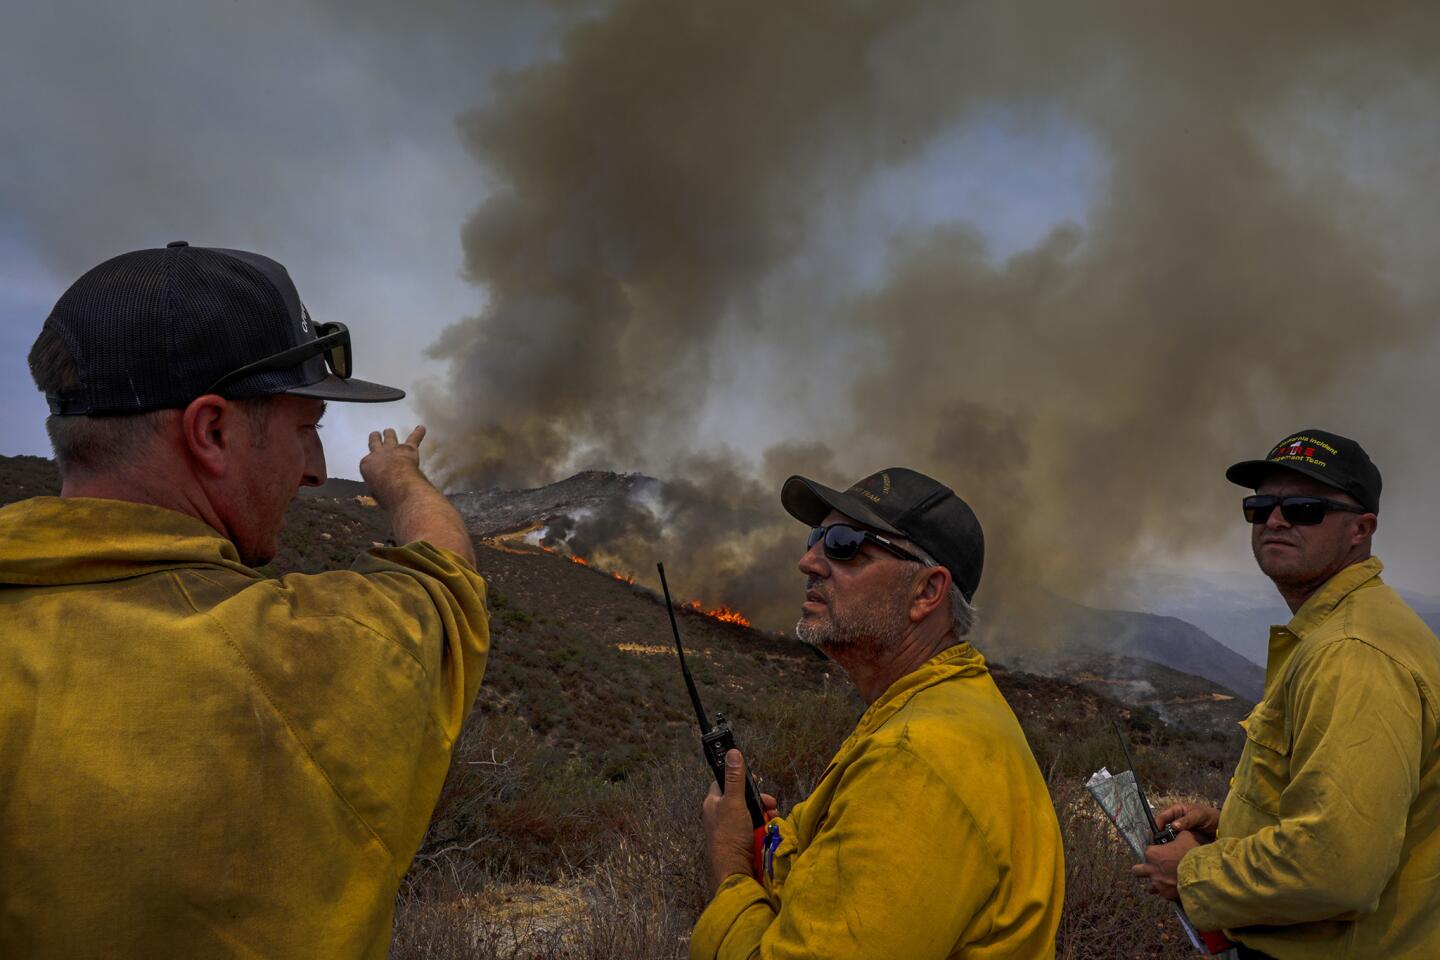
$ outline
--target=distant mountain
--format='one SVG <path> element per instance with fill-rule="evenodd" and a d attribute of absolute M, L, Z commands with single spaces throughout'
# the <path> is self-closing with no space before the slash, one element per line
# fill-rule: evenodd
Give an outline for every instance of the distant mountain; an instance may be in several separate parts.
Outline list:
<path fill-rule="evenodd" d="M 1264 687 L 1264 670 L 1190 622 L 1174 617 L 1123 610 L 1095 609 L 1035 588 L 1014 597 L 986 618 L 993 625 L 986 630 L 998 657 L 1022 659 L 1035 670 L 1045 663 L 1069 660 L 1082 651 L 1097 655 L 1148 660 L 1183 673 L 1205 678 L 1253 702 L 1258 699 Z"/>
<path fill-rule="evenodd" d="M 1293 617 L 1269 580 L 1257 570 L 1243 573 L 1208 572 L 1194 575 L 1167 573 L 1134 574 L 1119 579 L 1107 596 L 1127 607 L 1150 610 L 1192 623 L 1223 644 L 1253 662 L 1263 666 L 1267 657 L 1270 626 L 1287 624 Z M 1400 595 L 1433 630 L 1440 634 L 1440 597 L 1400 589 Z"/>

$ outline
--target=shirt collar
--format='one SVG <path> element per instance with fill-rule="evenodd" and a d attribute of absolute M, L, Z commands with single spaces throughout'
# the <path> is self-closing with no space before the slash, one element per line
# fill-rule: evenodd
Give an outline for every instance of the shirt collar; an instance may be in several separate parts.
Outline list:
<path fill-rule="evenodd" d="M 1328 619 L 1340 603 L 1365 584 L 1377 579 L 1384 566 L 1378 558 L 1373 556 L 1344 568 L 1337 573 L 1309 598 L 1286 625 L 1271 626 L 1267 653 L 1265 689 L 1268 694 L 1293 653 L 1306 636 Z"/>
<path fill-rule="evenodd" d="M 1296 636 L 1303 639 L 1309 632 L 1329 618 L 1337 606 L 1357 589 L 1373 579 L 1377 578 L 1384 567 L 1378 557 L 1372 556 L 1364 560 L 1350 565 L 1338 572 L 1307 599 L 1288 624 L 1287 629 Z"/>
<path fill-rule="evenodd" d="M 873 702 L 862 716 L 847 742 L 875 730 L 904 706 L 918 692 L 949 678 L 959 676 L 976 676 L 989 673 L 983 655 L 967 641 L 962 641 L 936 654 L 916 669 L 895 681 Z"/>

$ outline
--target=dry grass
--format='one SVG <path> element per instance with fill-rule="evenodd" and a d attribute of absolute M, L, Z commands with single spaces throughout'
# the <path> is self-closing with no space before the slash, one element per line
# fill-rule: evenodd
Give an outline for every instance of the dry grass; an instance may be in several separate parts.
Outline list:
<path fill-rule="evenodd" d="M 690 929 L 705 903 L 699 804 L 707 785 L 698 753 L 651 762 L 618 783 L 587 771 L 577 762 L 551 766 L 533 759 L 544 753 L 533 730 L 511 717 L 482 715 L 463 739 L 424 848 L 402 889 L 397 905 L 393 958 L 496 960 L 668 960 L 685 957 Z M 1068 960 L 1193 957 L 1169 907 L 1144 894 L 1130 875 L 1127 852 L 1080 784 L 1094 761 L 1111 762 L 1098 725 L 1093 736 L 1073 739 L 1073 750 L 1058 751 L 1052 746 L 1036 751 L 1049 759 L 1049 783 L 1065 839 L 1067 895 L 1056 956 Z M 764 787 L 782 797 L 782 809 L 807 793 L 860 713 L 861 705 L 846 686 L 829 686 L 756 708 L 749 728 L 770 732 L 747 745 L 755 767 L 768 775 Z M 1204 742 L 1162 736 L 1143 715 L 1133 730 L 1146 776 L 1160 783 L 1198 782 L 1202 775 L 1177 769 L 1180 758 L 1203 754 Z M 1187 800 L 1214 796 L 1223 786 L 1223 774 L 1213 773 L 1205 791 L 1186 793 Z"/>

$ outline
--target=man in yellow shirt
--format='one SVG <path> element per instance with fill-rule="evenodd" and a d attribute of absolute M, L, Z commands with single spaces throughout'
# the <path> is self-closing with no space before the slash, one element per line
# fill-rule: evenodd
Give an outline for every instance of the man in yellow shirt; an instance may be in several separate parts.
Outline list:
<path fill-rule="evenodd" d="M 1236 463 L 1226 478 L 1256 492 L 1242 501 L 1257 561 L 1295 614 L 1289 624 L 1271 628 L 1264 697 L 1243 723 L 1248 738 L 1222 809 L 1177 804 L 1156 818 L 1184 830 L 1172 844 L 1151 847 L 1135 874 L 1150 878 L 1152 892 L 1180 901 L 1197 927 L 1227 932 L 1244 957 L 1418 959 L 1440 957 L 1440 655 L 1440 640 L 1380 577 L 1382 563 L 1370 553 L 1381 493 L 1381 474 L 1357 442 L 1313 428 L 1282 439 L 1264 459 Z"/>
<path fill-rule="evenodd" d="M 765 827 L 758 877 L 752 865 L 752 828 L 743 797 L 744 768 L 740 751 L 730 750 L 724 794 L 713 786 L 704 808 L 714 896 L 693 931 L 690 954 L 694 960 L 844 958 L 881 960 L 959 958 L 1052 958 L 1063 898 L 1063 853 L 1058 824 L 1043 780 L 1016 718 L 992 681 L 983 658 L 966 639 L 974 620 L 973 599 L 983 564 L 983 534 L 971 508 L 949 488 L 913 470 L 890 467 L 840 492 L 799 476 L 787 480 L 781 501 L 790 514 L 813 528 L 799 566 L 808 582 L 797 634 L 838 662 L 869 706 L 810 796 Z"/>
<path fill-rule="evenodd" d="M 401 546 L 372 549 L 349 570 L 266 580 L 252 568 L 273 559 L 286 508 L 301 486 L 322 484 L 326 468 L 317 429 L 326 401 L 393 401 L 403 392 L 352 378 L 350 336 L 342 324 L 313 323 L 283 266 L 257 254 L 176 244 L 115 257 L 84 275 L 59 299 L 30 354 L 31 369 L 53 412 L 47 423 L 62 475 L 62 495 L 25 500 L 0 510 L 0 957 L 385 957 L 396 890 L 423 836 L 458 733 L 478 688 L 489 645 L 483 585 L 462 519 L 419 470 L 420 427 L 402 443 L 393 430 L 373 433 L 360 468 Z"/>

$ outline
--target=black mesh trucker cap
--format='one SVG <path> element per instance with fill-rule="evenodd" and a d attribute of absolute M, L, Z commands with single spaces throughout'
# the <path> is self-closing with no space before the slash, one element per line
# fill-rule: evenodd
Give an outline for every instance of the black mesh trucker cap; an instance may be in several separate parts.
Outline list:
<path fill-rule="evenodd" d="M 908 539 L 948 569 L 967 601 L 972 600 L 980 581 L 984 554 L 984 540 L 981 525 L 969 505 L 946 486 L 925 475 L 903 467 L 891 467 L 868 476 L 841 492 L 800 476 L 792 476 L 782 485 L 781 504 L 793 517 L 812 526 L 819 525 L 833 509 L 877 531 Z"/>
<path fill-rule="evenodd" d="M 1382 484 L 1381 474 L 1358 442 L 1324 430 L 1306 429 L 1291 435 L 1277 443 L 1264 459 L 1243 461 L 1233 465 L 1225 472 L 1226 479 L 1240 486 L 1255 489 L 1262 483 L 1267 472 L 1279 468 L 1305 475 L 1349 494 L 1368 511 L 1378 513 Z"/>
<path fill-rule="evenodd" d="M 318 339 L 317 331 L 284 266 L 266 257 L 244 251 L 195 247 L 179 240 L 161 249 L 139 250 L 117 256 L 86 272 L 59 298 L 44 327 L 62 340 L 78 368 L 78 384 L 46 394 L 53 415 L 114 415 L 183 407 L 233 371 Z M 402 399 L 403 390 L 331 374 L 321 349 L 285 369 L 257 371 L 231 381 L 217 392 L 232 400 L 284 393 L 343 401 L 378 402 Z"/>

